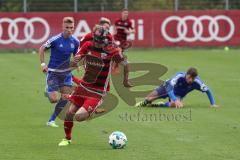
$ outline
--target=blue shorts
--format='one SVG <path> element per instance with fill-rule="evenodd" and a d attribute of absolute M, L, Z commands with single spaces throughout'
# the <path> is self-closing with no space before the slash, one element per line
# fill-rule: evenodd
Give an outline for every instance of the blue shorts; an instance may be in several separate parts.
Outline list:
<path fill-rule="evenodd" d="M 156 90 L 158 94 L 159 98 L 165 98 L 163 99 L 168 98 L 168 94 L 164 86 L 162 85 L 158 87 L 157 86 Z"/>
<path fill-rule="evenodd" d="M 72 79 L 72 73 L 70 72 L 62 72 L 64 73 L 53 72 L 49 71 L 47 74 L 46 79 L 46 92 L 50 92 L 59 91 L 60 88 L 64 86 L 70 86 L 70 88 L 73 84 Z"/>
<path fill-rule="evenodd" d="M 167 92 L 165 87 L 162 85 L 158 87 L 157 86 L 156 90 L 158 94 L 159 98 L 166 99 L 164 98 L 169 98 L 169 102 L 170 100 L 170 99 Z M 176 97 L 182 100 L 183 98 L 183 97 L 176 95 Z"/>

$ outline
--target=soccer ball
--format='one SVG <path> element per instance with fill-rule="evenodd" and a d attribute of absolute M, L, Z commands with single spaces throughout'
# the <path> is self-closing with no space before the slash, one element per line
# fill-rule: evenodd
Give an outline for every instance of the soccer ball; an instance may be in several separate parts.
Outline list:
<path fill-rule="evenodd" d="M 127 143 L 127 139 L 126 135 L 122 132 L 118 131 L 114 131 L 109 137 L 109 143 L 113 149 L 121 149 L 125 147 Z"/>

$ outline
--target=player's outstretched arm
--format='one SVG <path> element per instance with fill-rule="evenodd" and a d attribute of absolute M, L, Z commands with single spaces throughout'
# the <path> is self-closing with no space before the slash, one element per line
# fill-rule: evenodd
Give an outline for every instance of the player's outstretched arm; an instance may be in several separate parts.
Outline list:
<path fill-rule="evenodd" d="M 211 107 L 218 107 L 220 106 L 216 105 L 214 97 L 210 89 L 209 88 L 206 92 L 207 95 L 211 105 Z"/>

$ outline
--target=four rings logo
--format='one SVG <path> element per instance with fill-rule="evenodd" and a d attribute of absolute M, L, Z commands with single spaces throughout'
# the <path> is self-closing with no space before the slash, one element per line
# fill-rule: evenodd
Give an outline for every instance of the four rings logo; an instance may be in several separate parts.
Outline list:
<path fill-rule="evenodd" d="M 30 42 L 36 44 L 44 42 L 48 37 L 50 33 L 50 30 L 48 22 L 44 19 L 39 17 L 34 17 L 29 19 L 21 17 L 15 19 L 5 18 L 0 18 L 0 44 L 9 44 L 15 42 L 13 43 L 20 44 L 24 44 Z M 44 33 L 38 37 L 36 39 L 36 35 L 39 36 L 37 33 L 37 27 L 35 26 L 39 26 L 39 22 L 44 28 Z M 24 24 L 23 27 L 20 27 L 22 23 Z M 8 27 L 3 27 L 3 25 L 8 25 L 6 26 Z M 6 32 L 5 29 L 5 28 L 6 28 Z"/>
<path fill-rule="evenodd" d="M 208 42 L 214 40 L 221 42 L 224 42 L 230 39 L 233 35 L 235 30 L 235 26 L 232 20 L 228 17 L 224 15 L 220 15 L 213 17 L 206 15 L 204 15 L 199 17 L 191 16 L 180 17 L 176 16 L 171 16 L 165 19 L 162 24 L 161 27 L 161 32 L 163 36 L 167 41 L 174 42 L 186 41 L 187 42 L 193 42 L 198 40 L 204 42 Z M 167 25 L 171 22 L 175 22 L 173 21 L 177 22 L 176 28 L 176 32 L 177 36 L 170 36 L 168 32 L 167 31 Z M 222 25 L 221 26 L 219 21 L 224 21 L 224 24 L 227 23 L 227 26 L 228 26 L 229 26 L 229 30 L 227 34 L 222 36 L 219 35 L 220 31 L 220 26 L 225 27 L 226 25 Z M 189 21 L 190 22 L 194 23 L 193 24 L 191 28 L 189 24 L 188 26 Z M 203 34 L 206 30 L 208 31 L 208 35 Z M 203 22 L 208 21 L 209 25 L 204 25 L 207 24 Z M 189 33 L 193 33 L 190 37 Z"/>
<path fill-rule="evenodd" d="M 207 15 L 203 15 L 198 17 L 194 16 L 186 16 L 182 17 L 176 16 L 170 16 L 166 18 L 163 22 L 161 26 L 161 32 L 163 36 L 167 41 L 175 43 L 180 41 L 191 42 L 199 41 L 204 42 L 209 42 L 214 40 L 219 42 L 223 42 L 227 41 L 231 39 L 233 35 L 235 30 L 235 26 L 231 18 L 227 16 L 223 15 L 211 16 Z M 12 43 L 21 44 L 29 43 L 38 44 L 44 42 L 49 36 L 50 32 L 50 28 L 48 22 L 44 19 L 39 17 L 35 17 L 29 18 L 20 17 L 13 19 L 4 17 L 0 19 L 0 44 L 4 44 L 4 45 Z M 174 31 L 171 30 L 174 29 Z"/>

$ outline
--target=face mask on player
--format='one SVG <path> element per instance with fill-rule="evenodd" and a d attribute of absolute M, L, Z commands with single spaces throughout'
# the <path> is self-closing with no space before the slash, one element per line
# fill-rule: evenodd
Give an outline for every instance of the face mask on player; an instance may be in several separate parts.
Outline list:
<path fill-rule="evenodd" d="M 107 35 L 107 31 L 103 28 L 105 27 L 100 26 L 94 33 L 93 40 L 94 42 L 101 45 L 106 46 L 110 43 L 109 42 L 106 36 Z"/>

